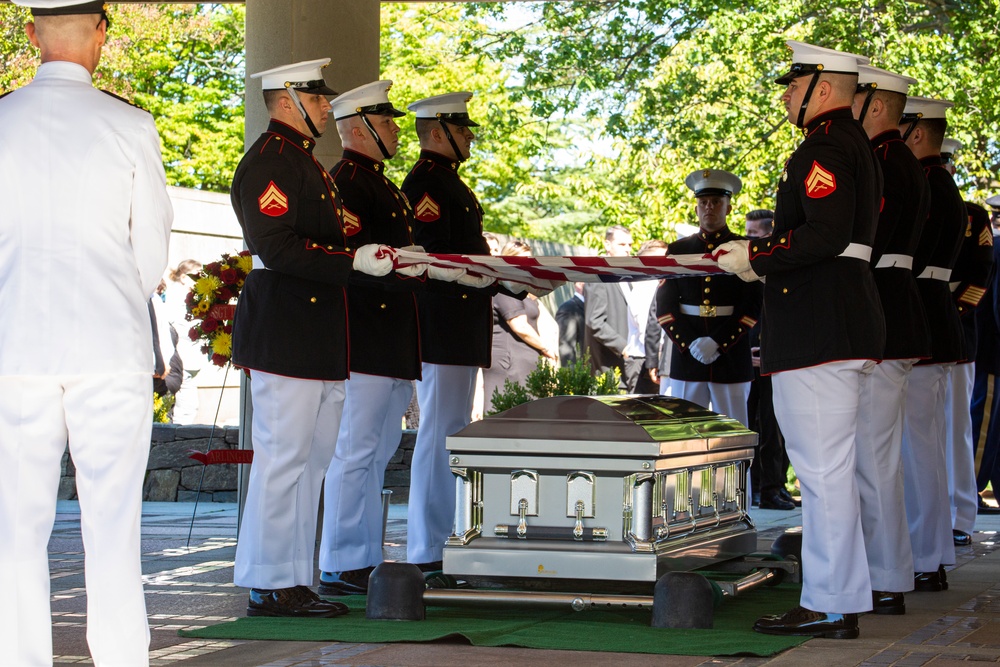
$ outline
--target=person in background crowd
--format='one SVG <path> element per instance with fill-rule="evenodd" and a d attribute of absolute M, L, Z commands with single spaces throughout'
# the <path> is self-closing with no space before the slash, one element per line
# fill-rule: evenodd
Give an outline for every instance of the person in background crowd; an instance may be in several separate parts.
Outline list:
<path fill-rule="evenodd" d="M 626 297 L 628 312 L 628 333 L 627 342 L 624 352 L 630 363 L 637 367 L 637 372 L 626 375 L 629 382 L 626 388 L 627 393 L 644 394 L 659 394 L 659 385 L 647 367 L 647 328 L 650 312 L 655 306 L 654 299 L 659 284 L 656 280 L 634 281 Z M 657 238 L 643 242 L 636 256 L 664 256 L 667 252 L 667 243 Z M 659 358 L 658 348 L 654 366 L 658 366 Z"/>
<path fill-rule="evenodd" d="M 747 403 L 750 428 L 759 434 L 758 447 L 751 468 L 753 504 L 765 509 L 789 511 L 795 509 L 796 503 L 786 488 L 787 473 L 789 465 L 783 437 L 774 414 L 772 381 L 770 375 L 760 375 L 760 320 L 750 330 L 751 360 L 754 370 L 754 379 L 751 384 Z M 773 230 L 773 211 L 766 209 L 756 209 L 745 215 L 746 236 L 751 239 L 758 239 L 770 236 Z"/>
<path fill-rule="evenodd" d="M 584 288 L 585 324 L 585 342 L 594 372 L 600 374 L 617 368 L 621 374 L 620 387 L 624 389 L 628 384 L 627 377 L 632 372 L 638 373 L 641 368 L 627 365 L 623 352 L 627 343 L 628 327 L 628 314 L 626 294 L 631 291 L 631 282 L 613 283 L 587 283 Z M 631 255 L 632 235 L 626 228 L 616 225 L 606 229 L 604 244 L 606 257 L 626 257 Z"/>
<path fill-rule="evenodd" d="M 584 282 L 574 282 L 574 295 L 558 306 L 555 317 L 559 327 L 559 346 L 560 364 L 564 367 L 573 365 L 581 355 L 584 348 L 585 324 Z"/>
<path fill-rule="evenodd" d="M 200 349 L 200 344 L 191 340 L 188 334 L 191 324 L 186 318 L 187 310 L 185 300 L 194 282 L 190 276 L 201 271 L 203 264 L 194 259 L 185 259 L 178 264 L 176 268 L 168 269 L 166 276 L 166 288 L 163 293 L 163 300 L 166 306 L 166 314 L 169 324 L 173 326 L 178 335 L 177 350 L 183 366 L 183 379 L 175 395 L 172 417 L 173 422 L 179 424 L 194 424 L 197 415 L 199 403 L 197 376 L 204 366 L 207 357 Z"/>
<path fill-rule="evenodd" d="M 142 584 L 140 533 L 142 490 L 149 450 L 153 407 L 150 302 L 166 266 L 172 215 L 155 123 L 148 113 L 94 87 L 93 80 L 110 27 L 103 3 L 68 0 L 18 0 L 16 4 L 31 6 L 33 20 L 24 27 L 29 41 L 40 51 L 41 63 L 32 82 L 0 98 L 0 192 L 5 206 L 0 221 L 0 306 L 5 321 L 0 331 L 0 577 L 5 602 L 0 608 L 0 662 L 12 665 L 52 665 L 53 654 L 48 545 L 54 523 L 61 462 L 68 443 L 75 468 L 85 554 L 87 642 L 95 665 L 148 666 L 149 633 Z"/>
<path fill-rule="evenodd" d="M 536 297 L 530 294 L 522 300 L 505 294 L 498 294 L 493 297 L 493 325 L 491 366 L 484 370 L 484 398 L 487 414 L 495 409 L 492 402 L 495 390 L 502 392 L 506 380 L 523 385 L 528 374 L 536 368 L 541 356 L 553 362 L 558 361 L 556 351 L 548 348 L 540 336 L 537 328 L 540 306 Z M 513 240 L 506 243 L 501 250 L 500 256 L 531 256 L 531 247 L 521 240 Z"/>
<path fill-rule="evenodd" d="M 993 249 L 994 269 L 988 293 L 982 301 L 976 315 L 979 335 L 979 343 L 976 362 L 976 382 L 972 407 L 973 431 L 977 445 L 983 421 L 989 374 L 993 375 L 993 398 L 987 430 L 976 480 L 978 493 L 978 514 L 1000 514 L 1000 508 L 987 502 L 982 495 L 988 485 L 992 485 L 994 499 L 998 498 L 1000 487 L 1000 348 L 1000 249 L 996 236 L 1000 233 L 1000 194 L 987 199 L 985 203 L 990 207 L 990 220 L 994 241 Z"/>

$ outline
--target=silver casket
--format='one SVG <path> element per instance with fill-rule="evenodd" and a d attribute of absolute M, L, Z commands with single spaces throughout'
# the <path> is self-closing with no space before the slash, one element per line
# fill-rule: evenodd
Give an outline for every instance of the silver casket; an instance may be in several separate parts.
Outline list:
<path fill-rule="evenodd" d="M 664 572 L 695 569 L 755 552 L 756 532 L 748 511 L 746 479 L 758 437 L 737 421 L 681 399 L 664 396 L 562 396 L 532 401 L 472 424 L 447 439 L 450 466 L 456 480 L 455 528 L 444 549 L 443 566 L 445 573 L 472 578 L 585 580 L 655 582 Z"/>

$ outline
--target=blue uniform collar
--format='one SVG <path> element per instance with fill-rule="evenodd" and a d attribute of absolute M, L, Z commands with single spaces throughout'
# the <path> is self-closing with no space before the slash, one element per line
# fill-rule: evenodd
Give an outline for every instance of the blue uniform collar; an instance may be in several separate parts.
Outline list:
<path fill-rule="evenodd" d="M 419 159 L 431 161 L 448 169 L 456 173 L 457 173 L 461 162 L 455 159 L 430 150 L 423 149 L 420 153 Z"/>
<path fill-rule="evenodd" d="M 356 163 L 367 169 L 382 174 L 385 168 L 383 161 L 374 159 L 369 156 L 350 149 L 344 149 L 342 159 Z"/>
<path fill-rule="evenodd" d="M 316 144 L 315 140 L 301 133 L 287 124 L 272 118 L 269 123 L 267 130 L 270 133 L 278 135 L 300 148 L 311 155 Z"/>

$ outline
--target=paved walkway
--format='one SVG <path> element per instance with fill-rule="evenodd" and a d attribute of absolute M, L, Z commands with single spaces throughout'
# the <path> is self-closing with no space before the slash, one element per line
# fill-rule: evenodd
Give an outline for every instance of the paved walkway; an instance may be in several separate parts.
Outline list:
<path fill-rule="evenodd" d="M 476 647 L 453 642 L 421 644 L 368 644 L 262 641 L 204 641 L 178 637 L 177 629 L 204 626 L 244 616 L 247 594 L 231 584 L 236 530 L 236 506 L 228 504 L 199 504 L 190 543 L 186 546 L 194 505 L 186 503 L 145 503 L 143 515 L 143 568 L 151 633 L 151 664 L 185 667 L 251 667 L 400 666 L 431 667 L 535 664 L 556 667 L 636 666 L 796 666 L 949 666 L 1000 663 L 1000 516 L 979 516 L 973 546 L 957 549 L 959 563 L 949 574 L 949 591 L 908 595 L 906 616 L 864 616 L 861 621 L 861 638 L 854 640 L 812 640 L 799 647 L 770 658 L 664 656 Z M 78 504 L 60 501 L 50 549 L 55 665 L 91 664 L 85 640 L 85 598 Z M 800 511 L 753 511 L 762 551 L 787 527 L 801 524 Z M 405 505 L 392 505 L 387 533 L 387 557 L 399 559 L 405 555 Z"/>

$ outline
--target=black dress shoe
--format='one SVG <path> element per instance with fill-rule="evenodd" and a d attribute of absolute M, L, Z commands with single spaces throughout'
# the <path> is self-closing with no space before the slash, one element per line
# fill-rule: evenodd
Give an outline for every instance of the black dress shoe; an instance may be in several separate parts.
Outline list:
<path fill-rule="evenodd" d="M 837 639 L 853 639 L 859 636 L 857 613 L 840 614 L 817 612 L 799 606 L 780 616 L 775 615 L 762 617 L 752 626 L 755 631 L 766 634 L 779 635 L 807 636 Z"/>
<path fill-rule="evenodd" d="M 793 510 L 797 508 L 791 501 L 784 498 L 778 489 L 766 489 L 762 491 L 759 505 L 760 509 L 781 510 Z"/>
<path fill-rule="evenodd" d="M 346 614 L 349 610 L 347 606 L 341 603 L 322 600 L 308 588 L 303 586 L 298 586 L 289 588 L 271 590 L 257 589 L 251 589 L 247 611 L 248 616 L 290 617 L 307 618 L 329 618 Z"/>
<path fill-rule="evenodd" d="M 953 540 L 955 546 L 970 546 L 972 542 L 972 539 L 970 534 L 966 532 L 958 530 L 953 530 Z"/>
<path fill-rule="evenodd" d="M 779 489 L 779 494 L 786 500 L 792 503 L 797 507 L 801 507 L 801 497 L 792 496 L 786 488 L 783 487 Z"/>
<path fill-rule="evenodd" d="M 948 590 L 949 586 L 948 584 L 946 571 L 943 565 L 939 565 L 938 572 L 939 579 L 942 586 L 942 590 Z"/>
<path fill-rule="evenodd" d="M 885 615 L 901 615 L 905 614 L 904 594 L 899 592 L 877 591 L 872 590 L 873 613 Z"/>
<path fill-rule="evenodd" d="M 946 589 L 946 584 L 942 580 L 939 567 L 939 571 L 927 572 L 916 572 L 914 575 L 914 590 L 921 592 L 938 592 Z"/>
<path fill-rule="evenodd" d="M 354 595 L 367 595 L 369 577 L 375 567 L 367 567 L 355 570 L 340 572 L 321 572 L 318 590 L 321 595 L 331 596 Z"/>
<path fill-rule="evenodd" d="M 987 503 L 981 495 L 978 496 L 977 514 L 984 515 L 991 515 L 1000 514 L 1000 507 L 995 507 Z"/>
<path fill-rule="evenodd" d="M 426 563 L 422 563 L 416 564 L 421 571 L 425 573 L 443 571 L 443 562 L 439 560 Z"/>

